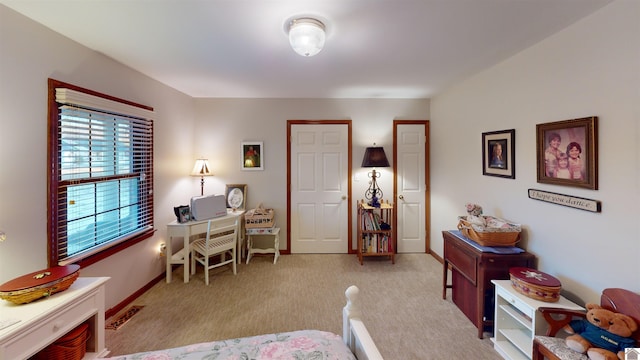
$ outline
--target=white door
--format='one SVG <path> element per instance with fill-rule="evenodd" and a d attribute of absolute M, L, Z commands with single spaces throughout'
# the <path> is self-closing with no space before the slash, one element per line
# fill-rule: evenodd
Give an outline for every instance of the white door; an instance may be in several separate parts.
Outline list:
<path fill-rule="evenodd" d="M 290 156 L 291 176 L 290 199 L 291 253 L 348 253 L 348 180 L 350 175 L 348 169 L 348 124 L 319 124 L 291 124 L 291 147 Z"/>
<path fill-rule="evenodd" d="M 396 193 L 397 223 L 397 253 L 424 253 L 426 249 L 426 202 L 425 194 L 427 189 L 426 168 L 426 145 L 425 124 L 404 124 L 398 123 L 396 127 Z"/>

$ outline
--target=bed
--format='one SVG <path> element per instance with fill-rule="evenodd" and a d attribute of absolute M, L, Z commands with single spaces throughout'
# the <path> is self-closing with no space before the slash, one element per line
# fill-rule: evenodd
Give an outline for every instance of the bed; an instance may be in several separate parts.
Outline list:
<path fill-rule="evenodd" d="M 352 284 L 345 292 L 347 302 L 343 310 L 343 333 L 342 337 L 333 333 L 317 330 L 302 330 L 283 333 L 268 334 L 249 337 L 194 344 L 168 349 L 117 356 L 109 359 L 113 360 L 158 360 L 181 359 L 187 360 L 216 359 L 309 359 L 344 360 L 348 359 L 367 360 L 379 360 L 383 359 L 362 320 L 357 298 L 360 290 Z"/>

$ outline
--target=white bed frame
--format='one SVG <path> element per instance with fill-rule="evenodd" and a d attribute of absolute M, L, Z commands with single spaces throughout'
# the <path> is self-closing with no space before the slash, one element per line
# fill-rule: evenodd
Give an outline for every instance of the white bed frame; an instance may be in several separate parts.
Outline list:
<path fill-rule="evenodd" d="M 358 298 L 359 290 L 357 286 L 351 285 L 345 292 L 347 303 L 343 310 L 343 340 L 345 343 L 355 355 L 358 360 L 383 360 L 383 358 L 361 319 L 361 313 L 357 298 Z"/>

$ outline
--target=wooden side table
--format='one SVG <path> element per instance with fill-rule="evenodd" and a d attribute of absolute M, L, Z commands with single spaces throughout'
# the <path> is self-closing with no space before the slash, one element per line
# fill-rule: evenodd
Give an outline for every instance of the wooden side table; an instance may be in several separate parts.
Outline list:
<path fill-rule="evenodd" d="M 279 248 L 279 232 L 280 228 L 275 227 L 269 233 L 253 233 L 247 229 L 247 257 L 246 264 L 248 264 L 253 254 L 274 254 L 274 259 L 273 263 L 276 264 L 277 260 L 280 255 Z M 273 248 L 254 248 L 253 236 L 273 236 L 274 246 Z"/>
<path fill-rule="evenodd" d="M 514 247 L 504 248 L 491 248 L 483 247 L 465 237 L 458 230 L 442 231 L 444 242 L 443 287 L 442 297 L 446 300 L 446 289 L 451 288 L 453 301 L 478 329 L 478 337 L 482 339 L 484 330 L 492 330 L 494 320 L 494 291 L 490 280 L 500 280 L 509 279 L 509 267 L 522 267 L 535 268 L 535 256 L 519 248 Z M 447 272 L 450 265 L 452 274 L 451 285 L 447 284 Z"/>

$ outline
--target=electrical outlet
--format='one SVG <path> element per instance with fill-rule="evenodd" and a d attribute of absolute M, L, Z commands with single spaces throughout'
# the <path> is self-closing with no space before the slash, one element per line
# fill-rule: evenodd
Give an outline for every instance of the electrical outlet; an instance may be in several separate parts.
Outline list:
<path fill-rule="evenodd" d="M 163 243 L 160 244 L 159 252 L 159 256 L 162 257 L 166 256 L 166 245 Z"/>

